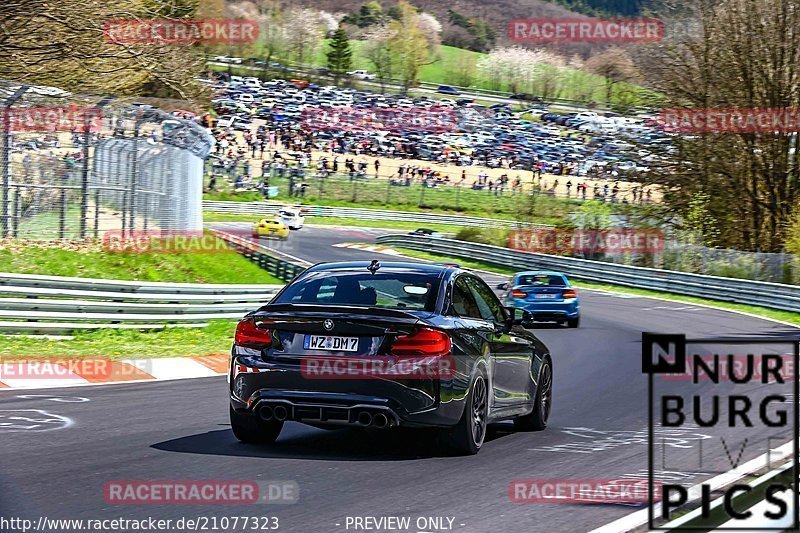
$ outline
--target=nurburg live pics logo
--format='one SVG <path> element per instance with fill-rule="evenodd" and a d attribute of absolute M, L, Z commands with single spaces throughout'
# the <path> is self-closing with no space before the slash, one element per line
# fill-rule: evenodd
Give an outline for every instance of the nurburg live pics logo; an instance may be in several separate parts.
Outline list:
<path fill-rule="evenodd" d="M 727 521 L 755 519 L 766 525 L 759 527 L 746 523 L 746 530 L 775 530 L 774 520 L 791 518 L 794 530 L 800 527 L 800 511 L 797 487 L 800 464 L 798 460 L 798 383 L 797 365 L 800 354 L 800 339 L 743 337 L 699 339 L 688 340 L 684 334 L 661 334 L 644 332 L 642 336 L 642 370 L 648 377 L 648 472 L 651 486 L 648 505 L 648 527 L 652 530 L 669 530 L 668 523 L 655 526 L 656 519 L 665 522 L 673 521 L 675 512 L 699 497 L 699 526 L 692 520 L 676 525 L 676 529 L 730 531 L 743 529 L 744 524 L 725 527 Z M 657 425 L 674 428 L 694 425 L 706 428 L 719 428 L 720 433 L 736 435 L 743 444 L 731 454 L 724 437 L 719 437 L 724 449 L 716 457 L 727 455 L 732 467 L 737 469 L 749 442 L 766 442 L 765 456 L 768 469 L 774 471 L 788 459 L 780 456 L 770 443 L 771 439 L 788 440 L 788 429 L 793 430 L 792 469 L 783 473 L 792 476 L 776 475 L 751 486 L 745 477 L 719 489 L 706 480 L 699 484 L 700 495 L 679 484 L 663 483 L 661 487 L 661 509 L 658 517 L 652 486 L 656 473 L 655 430 Z M 727 376 L 721 374 L 734 372 L 733 357 L 741 361 L 742 355 L 730 355 L 730 346 L 770 346 L 769 350 L 778 345 L 793 346 L 792 375 L 786 380 L 787 357 L 776 353 L 746 353 L 748 372 Z M 683 375 L 692 373 L 691 382 L 683 381 L 683 387 L 669 393 L 654 394 L 655 374 L 665 378 L 660 383 L 676 383 L 670 376 Z M 745 505 L 750 498 L 765 502 L 766 508 Z M 723 521 L 714 524 L 715 514 L 724 509 Z M 745 429 L 757 430 L 756 436 L 745 437 Z M 792 384 L 794 392 L 790 402 L 786 384 Z M 701 354 L 708 346 L 713 346 L 714 355 Z M 665 469 L 666 457 L 662 452 L 657 458 Z M 701 345 L 689 355 L 687 345 Z M 793 507 L 784 501 L 786 496 L 793 497 Z M 788 405 L 793 405 L 791 416 L 786 409 Z M 701 447 L 698 454 L 701 461 L 704 454 Z M 712 503 L 721 498 L 721 506 Z M 761 372 L 755 370 L 756 365 L 761 366 Z M 754 486 L 763 491 L 755 493 Z"/>

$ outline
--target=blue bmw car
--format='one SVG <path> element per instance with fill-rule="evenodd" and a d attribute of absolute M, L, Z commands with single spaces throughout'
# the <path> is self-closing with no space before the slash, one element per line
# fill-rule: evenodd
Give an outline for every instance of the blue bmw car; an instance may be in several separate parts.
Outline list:
<path fill-rule="evenodd" d="M 528 271 L 515 274 L 510 282 L 499 284 L 497 288 L 504 291 L 503 299 L 506 306 L 522 309 L 530 312 L 534 320 L 541 321 L 556 322 L 560 324 L 566 323 L 570 328 L 578 328 L 580 321 L 580 308 L 578 294 L 564 274 L 556 272 L 544 271 Z"/>

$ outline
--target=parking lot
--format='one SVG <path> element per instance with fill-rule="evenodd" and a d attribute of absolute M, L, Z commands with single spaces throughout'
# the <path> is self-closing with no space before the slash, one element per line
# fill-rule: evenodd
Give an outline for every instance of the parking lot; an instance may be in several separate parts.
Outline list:
<path fill-rule="evenodd" d="M 373 176 L 391 179 L 407 179 L 411 167 L 411 177 L 432 178 L 436 185 L 451 184 L 495 192 L 533 185 L 554 196 L 643 203 L 659 196 L 637 185 L 636 177 L 661 161 L 657 153 L 670 145 L 668 135 L 659 130 L 656 122 L 646 117 L 625 117 L 588 111 L 563 114 L 550 113 L 545 105 L 515 108 L 509 104 L 484 105 L 470 98 L 387 95 L 347 87 L 321 86 L 302 80 L 261 80 L 230 75 L 230 79 L 206 81 L 216 93 L 211 102 L 219 117 L 214 127 L 218 139 L 228 138 L 219 151 L 221 157 L 273 159 L 277 153 L 283 160 L 260 171 L 247 165 L 243 181 L 272 172 L 273 167 L 297 165 L 330 173 L 347 172 L 346 161 L 350 158 L 369 158 L 367 170 L 359 161 L 357 177 Z M 240 135 L 244 138 L 240 147 L 235 146 Z"/>

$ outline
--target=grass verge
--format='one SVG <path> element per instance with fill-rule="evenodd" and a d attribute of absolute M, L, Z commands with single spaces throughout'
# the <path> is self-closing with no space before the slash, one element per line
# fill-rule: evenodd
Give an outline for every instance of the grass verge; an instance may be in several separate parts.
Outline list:
<path fill-rule="evenodd" d="M 81 244 L 55 242 L 35 244 L 14 241 L 0 246 L 0 272 L 156 282 L 191 283 L 269 284 L 282 284 L 281 280 L 274 277 L 232 250 L 224 250 L 213 253 L 145 253 L 109 251 L 98 244 L 87 243 Z"/>
<path fill-rule="evenodd" d="M 696 304 L 749 314 L 774 320 L 800 325 L 800 313 L 796 313 L 755 306 L 711 300 L 656 291 L 613 285 L 595 283 L 575 280 L 572 284 L 579 288 L 608 291 L 691 304 Z M 405 248 L 394 248 L 407 256 L 439 262 L 455 262 L 466 268 L 489 271 L 502 275 L 512 275 L 519 270 L 499 266 L 483 261 L 467 260 L 413 250 Z"/>
<path fill-rule="evenodd" d="M 0 336 L 0 359 L 18 359 L 27 354 L 34 354 L 36 359 L 70 357 L 68 358 L 100 357 L 112 360 L 130 358 L 149 358 L 197 356 L 229 353 L 235 328 L 235 322 L 228 320 L 216 320 L 210 322 L 209 326 L 202 328 L 168 328 L 163 330 L 146 332 L 131 330 L 105 330 L 76 333 L 73 339 L 65 340 L 58 340 L 36 337 L 22 337 Z"/>

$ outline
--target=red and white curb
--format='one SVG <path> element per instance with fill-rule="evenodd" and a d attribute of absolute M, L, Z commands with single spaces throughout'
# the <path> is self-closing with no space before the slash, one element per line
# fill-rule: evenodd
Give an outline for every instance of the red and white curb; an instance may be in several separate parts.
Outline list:
<path fill-rule="evenodd" d="M 331 245 L 334 247 L 355 249 L 372 252 L 386 254 L 390 255 L 401 256 L 402 254 L 393 249 L 389 247 L 377 245 L 373 245 L 358 243 L 338 243 Z"/>
<path fill-rule="evenodd" d="M 84 358 L 66 359 L 62 360 L 0 361 L 0 389 L 36 389 L 81 386 L 112 383 L 141 382 L 198 378 L 224 375 L 228 372 L 229 355 L 215 354 L 206 356 L 142 359 L 130 359 L 116 360 Z"/>

